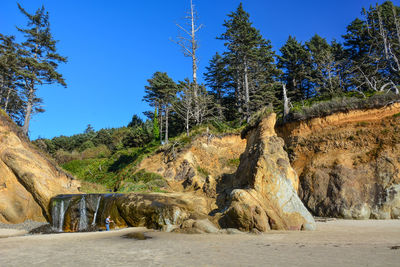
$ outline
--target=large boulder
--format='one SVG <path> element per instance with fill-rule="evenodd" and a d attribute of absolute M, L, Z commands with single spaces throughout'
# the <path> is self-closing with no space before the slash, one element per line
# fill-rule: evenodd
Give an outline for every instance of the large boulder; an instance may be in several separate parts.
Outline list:
<path fill-rule="evenodd" d="M 315 222 L 312 216 L 304 206 L 297 194 L 296 190 L 298 182 L 298 178 L 296 173 L 290 165 L 287 153 L 283 149 L 284 143 L 282 139 L 276 135 L 274 128 L 276 120 L 276 115 L 272 113 L 263 118 L 254 126 L 246 132 L 247 144 L 245 152 L 240 156 L 240 163 L 234 179 L 232 179 L 232 189 L 229 196 L 227 208 L 220 220 L 221 224 L 225 227 L 233 227 L 241 230 L 248 231 L 255 229 L 262 231 L 266 231 L 270 229 L 283 230 L 311 230 L 315 229 Z"/>
<path fill-rule="evenodd" d="M 50 218 L 49 204 L 52 197 L 59 194 L 66 193 L 79 193 L 79 183 L 71 177 L 66 174 L 53 163 L 37 151 L 23 135 L 20 130 L 10 119 L 4 112 L 0 110 L 0 222 L 7 223 L 20 223 L 28 219 L 39 221 L 44 221 Z"/>
<path fill-rule="evenodd" d="M 60 231 L 72 232 L 105 229 L 105 220 L 108 215 L 115 222 L 111 224 L 111 228 L 118 228 L 130 226 L 137 227 L 145 227 L 154 229 L 163 230 L 168 232 L 176 229 L 187 228 L 189 219 L 196 223 L 190 225 L 190 228 L 197 228 L 204 232 L 215 232 L 216 226 L 207 220 L 209 217 L 208 215 L 211 210 L 211 203 L 209 199 L 186 192 L 188 193 L 141 193 L 119 194 L 102 194 L 60 195 L 53 198 L 51 204 L 53 228 Z"/>

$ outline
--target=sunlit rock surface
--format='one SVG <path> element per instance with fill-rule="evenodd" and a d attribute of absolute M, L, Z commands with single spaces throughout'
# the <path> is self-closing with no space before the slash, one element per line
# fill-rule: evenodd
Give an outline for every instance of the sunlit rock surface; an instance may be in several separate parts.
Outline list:
<path fill-rule="evenodd" d="M 78 193 L 79 182 L 68 176 L 52 162 L 38 152 L 21 133 L 19 128 L 0 109 L 0 222 L 7 223 L 20 223 L 26 220 L 44 221 L 50 218 L 49 204 L 52 197 L 59 194 L 68 193 Z"/>
<path fill-rule="evenodd" d="M 379 109 L 355 110 L 344 113 L 338 113 L 325 117 L 290 123 L 277 127 L 278 134 L 284 138 L 289 152 L 292 165 L 299 175 L 299 195 L 307 207 L 317 216 L 337 217 L 349 219 L 400 219 L 400 104 L 396 103 Z"/>

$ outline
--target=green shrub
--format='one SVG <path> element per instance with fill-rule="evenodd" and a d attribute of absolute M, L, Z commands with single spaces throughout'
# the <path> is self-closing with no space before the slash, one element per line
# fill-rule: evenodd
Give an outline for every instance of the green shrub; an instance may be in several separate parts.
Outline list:
<path fill-rule="evenodd" d="M 107 146 L 102 144 L 103 145 L 95 146 L 97 147 L 88 148 L 81 153 L 81 157 L 82 159 L 97 158 L 107 158 L 111 156 L 111 152 L 108 148 Z"/>
<path fill-rule="evenodd" d="M 251 117 L 248 124 L 246 126 L 242 131 L 241 133 L 241 137 L 244 139 L 249 131 L 254 128 L 257 127 L 261 120 L 266 117 L 273 112 L 273 107 L 271 106 L 266 106 L 251 116 Z"/>
<path fill-rule="evenodd" d="M 240 159 L 238 158 L 234 158 L 236 159 L 230 159 L 228 160 L 228 164 L 229 166 L 237 168 L 238 167 L 240 163 Z"/>
<path fill-rule="evenodd" d="M 369 123 L 364 121 L 360 122 L 359 122 L 355 125 L 358 127 L 365 127 L 369 125 Z"/>
<path fill-rule="evenodd" d="M 119 192 L 152 191 L 160 192 L 162 188 L 167 186 L 167 182 L 165 180 L 161 175 L 154 173 L 145 171 L 143 169 L 133 174 L 130 178 L 124 180 L 122 186 L 118 190 Z"/>
<path fill-rule="evenodd" d="M 87 149 L 95 147 L 95 146 L 92 141 L 88 140 L 89 141 L 86 141 L 83 143 L 82 144 L 79 148 L 79 152 L 81 152 Z"/>
<path fill-rule="evenodd" d="M 297 106 L 291 110 L 287 117 L 287 121 L 296 121 L 305 120 L 317 117 L 322 117 L 330 115 L 339 112 L 348 112 L 352 110 L 380 108 L 391 104 L 392 103 L 400 101 L 400 96 L 393 93 L 378 94 L 378 93 L 367 98 L 347 97 L 340 97 L 334 98 L 328 101 L 325 100 L 320 102 L 316 102 L 319 98 L 315 98 L 311 100 L 311 106 L 304 105 L 304 106 Z"/>
<path fill-rule="evenodd" d="M 81 154 L 76 151 L 68 152 L 70 151 L 65 151 L 62 149 L 58 150 L 57 150 L 54 155 L 55 160 L 60 164 L 62 164 L 75 160 L 81 159 Z"/>
<path fill-rule="evenodd" d="M 197 166 L 197 170 L 199 174 L 205 177 L 209 176 L 209 172 L 205 169 L 199 166 Z"/>

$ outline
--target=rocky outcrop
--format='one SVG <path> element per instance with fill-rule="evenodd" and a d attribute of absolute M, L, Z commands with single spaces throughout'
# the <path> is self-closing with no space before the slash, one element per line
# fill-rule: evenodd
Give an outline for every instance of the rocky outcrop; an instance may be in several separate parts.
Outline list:
<path fill-rule="evenodd" d="M 155 229 L 163 230 L 168 232 L 173 231 L 187 232 L 187 228 L 195 228 L 199 231 L 205 232 L 214 230 L 218 228 L 208 220 L 208 215 L 211 210 L 211 203 L 205 198 L 189 193 L 149 193 L 145 194 L 137 193 L 129 194 L 98 194 L 76 195 L 60 195 L 52 199 L 51 206 L 53 220 L 53 229 L 69 232 L 83 231 L 101 229 L 105 229 L 105 219 L 110 215 L 114 223 L 111 224 L 111 228 L 118 228 L 130 226 L 137 227 L 145 227 Z"/>
<path fill-rule="evenodd" d="M 211 210 L 211 206 L 207 199 L 195 195 L 190 193 L 169 193 L 167 194 L 153 193 L 151 194 L 129 194 L 121 197 L 117 200 L 121 216 L 126 220 L 129 225 L 134 226 L 144 226 L 155 229 L 161 229 L 168 232 L 181 227 L 184 227 L 186 219 L 204 219 L 208 218 L 208 214 Z"/>
<path fill-rule="evenodd" d="M 245 152 L 240 156 L 240 164 L 235 176 L 231 181 L 231 190 L 225 188 L 225 192 L 230 192 L 226 211 L 222 215 L 220 222 L 225 227 L 233 227 L 241 230 L 248 231 L 255 229 L 262 231 L 266 231 L 270 229 L 283 230 L 311 230 L 315 229 L 315 223 L 313 218 L 304 206 L 298 196 L 296 190 L 298 179 L 296 172 L 291 168 L 287 154 L 283 149 L 284 142 L 281 138 L 277 136 L 274 130 L 276 120 L 276 116 L 273 112 L 265 118 L 261 119 L 257 126 L 247 132 L 247 144 Z"/>
<path fill-rule="evenodd" d="M 396 103 L 379 109 L 356 110 L 345 113 L 338 113 L 326 117 L 290 123 L 277 127 L 277 133 L 285 139 L 287 152 L 289 152 L 292 165 L 299 175 L 299 195 L 307 207 L 317 216 L 338 217 L 352 219 L 400 219 L 400 104 Z"/>
<path fill-rule="evenodd" d="M 283 140 L 277 136 L 274 130 L 276 115 L 270 114 L 246 132 L 247 145 L 239 161 L 239 155 L 244 149 L 243 142 L 238 136 L 232 135 L 218 138 L 200 137 L 189 147 L 180 151 L 161 152 L 144 160 L 137 168 L 164 175 L 171 187 L 180 192 L 164 193 L 113 195 L 108 201 L 104 195 L 98 205 L 99 209 L 94 209 L 96 196 L 86 196 L 87 205 L 82 205 L 83 197 L 65 196 L 71 199 L 63 202 L 63 209 L 59 200 L 55 201 L 60 207 L 55 209 L 55 214 L 65 218 L 62 228 L 69 231 L 83 230 L 78 225 L 87 225 L 87 221 L 96 221 L 99 227 L 104 227 L 104 218 L 110 214 L 117 226 L 141 226 L 168 231 L 188 233 L 237 233 L 233 228 L 243 231 L 265 232 L 272 229 L 281 230 L 314 230 L 315 223 L 311 215 L 305 208 L 297 195 L 298 178 L 296 172 L 291 168 L 287 154 L 283 149 Z M 81 211 L 83 206 L 86 206 L 85 212 Z M 67 202 L 68 207 L 63 214 Z"/>
<path fill-rule="evenodd" d="M 211 134 L 206 134 L 192 141 L 190 146 L 184 147 L 178 144 L 170 144 L 168 148 L 145 159 L 138 165 L 137 170 L 145 169 L 148 172 L 156 173 L 164 177 L 168 183 L 169 187 L 174 191 L 182 192 L 205 190 L 208 196 L 216 197 L 216 184 L 215 180 L 226 174 L 231 174 L 235 172 L 238 166 L 240 156 L 244 151 L 246 144 L 246 140 L 241 139 L 239 135 L 232 134 L 221 136 L 215 136 Z"/>
<path fill-rule="evenodd" d="M 49 206 L 50 200 L 53 196 L 64 193 L 79 193 L 78 188 L 80 183 L 68 176 L 56 166 L 35 150 L 21 133 L 18 127 L 0 110 L 0 222 L 7 223 L 20 223 L 28 219 L 39 221 L 43 221 L 50 218 Z"/>

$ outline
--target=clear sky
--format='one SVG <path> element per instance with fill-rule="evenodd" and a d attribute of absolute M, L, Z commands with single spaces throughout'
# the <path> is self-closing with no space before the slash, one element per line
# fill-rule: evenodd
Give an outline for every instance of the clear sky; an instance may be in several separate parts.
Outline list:
<path fill-rule="evenodd" d="M 183 18 L 189 7 L 190 0 L 156 0 L 150 1 L 128 0 L 20 0 L 19 3 L 31 14 L 43 4 L 50 15 L 51 30 L 58 43 L 58 53 L 68 57 L 68 63 L 60 66 L 59 71 L 65 76 L 68 88 L 52 85 L 39 88 L 38 95 L 44 99 L 45 113 L 35 115 L 31 120 L 30 131 L 31 140 L 40 137 L 50 138 L 60 135 L 70 135 L 83 132 L 89 123 L 96 129 L 124 126 L 128 124 L 134 113 L 144 118 L 142 112 L 151 109 L 142 99 L 147 81 L 155 71 L 167 72 L 176 82 L 191 76 L 191 60 L 183 56 L 179 47 L 169 40 L 177 36 L 178 30 L 175 23 L 183 23 Z M 254 26 L 260 30 L 264 38 L 271 40 L 274 50 L 278 51 L 290 35 L 304 42 L 317 33 L 329 41 L 333 39 L 341 40 L 341 35 L 345 33 L 347 25 L 354 19 L 361 16 L 361 9 L 385 1 L 377 0 L 337 0 L 333 1 L 319 0 L 243 0 L 244 9 L 249 13 Z M 198 33 L 199 45 L 199 70 L 200 82 L 211 57 L 218 51 L 223 52 L 223 41 L 214 39 L 224 31 L 223 23 L 227 14 L 235 10 L 241 1 L 237 0 L 193 0 L 199 15 L 199 23 L 204 24 L 204 28 Z M 17 35 L 19 41 L 21 37 L 14 26 L 25 27 L 26 19 L 19 11 L 15 0 L 0 0 L 0 33 L 8 35 Z M 393 2 L 398 5 L 398 1 Z"/>

